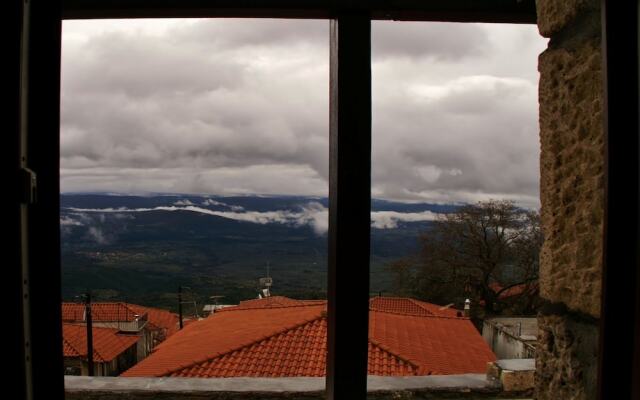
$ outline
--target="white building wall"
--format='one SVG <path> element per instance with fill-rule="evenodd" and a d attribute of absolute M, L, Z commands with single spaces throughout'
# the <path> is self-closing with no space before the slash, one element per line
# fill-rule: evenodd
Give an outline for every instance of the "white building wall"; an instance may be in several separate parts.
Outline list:
<path fill-rule="evenodd" d="M 492 349 L 498 359 L 516 359 L 535 358 L 534 349 L 523 340 L 503 330 L 489 322 L 485 321 L 483 324 L 483 328 L 482 335 L 485 341 Z"/>

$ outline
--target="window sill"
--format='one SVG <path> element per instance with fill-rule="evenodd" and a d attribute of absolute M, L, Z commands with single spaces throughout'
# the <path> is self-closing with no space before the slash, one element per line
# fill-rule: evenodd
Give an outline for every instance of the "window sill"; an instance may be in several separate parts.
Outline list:
<path fill-rule="evenodd" d="M 178 378 L 134 378 L 65 376 L 66 400 L 78 399 L 97 400 L 123 399 L 132 400 L 153 398 L 189 400 L 203 398 L 211 399 L 288 398 L 320 399 L 324 399 L 325 379 L 308 377 L 292 378 Z M 398 398 L 411 398 L 420 393 L 434 393 L 429 398 L 451 398 L 486 399 L 504 396 L 500 383 L 484 374 L 466 374 L 462 375 L 451 375 L 408 377 L 390 377 L 368 376 L 368 398 L 375 399 Z"/>

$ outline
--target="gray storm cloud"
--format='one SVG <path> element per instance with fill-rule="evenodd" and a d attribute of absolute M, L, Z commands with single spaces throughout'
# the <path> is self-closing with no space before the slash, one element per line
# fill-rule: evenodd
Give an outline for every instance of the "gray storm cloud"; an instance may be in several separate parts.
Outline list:
<path fill-rule="evenodd" d="M 165 20 L 157 21 L 64 21 L 62 72 L 61 181 L 62 191 L 157 192 L 229 194 L 286 194 L 326 196 L 328 191 L 328 93 L 329 73 L 328 22 L 319 21 L 261 20 Z M 537 54 L 546 46 L 533 27 L 466 24 L 376 22 L 372 28 L 373 112 L 372 193 L 377 197 L 398 200 L 438 202 L 470 202 L 488 198 L 510 198 L 530 207 L 538 204 Z"/>

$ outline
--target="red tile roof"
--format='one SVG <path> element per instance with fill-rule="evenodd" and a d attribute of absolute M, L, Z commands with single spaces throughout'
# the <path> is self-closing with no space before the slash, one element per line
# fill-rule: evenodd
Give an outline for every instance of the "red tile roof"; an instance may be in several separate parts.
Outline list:
<path fill-rule="evenodd" d="M 321 316 L 311 321 L 220 356 L 172 372 L 169 376 L 178 377 L 237 377 L 241 376 L 258 377 L 320 377 L 325 375 L 326 353 L 326 318 Z M 384 349 L 381 346 L 369 341 L 369 352 L 370 356 L 368 368 L 369 374 L 390 376 L 399 375 L 414 375 L 417 370 L 417 366 Z"/>
<path fill-rule="evenodd" d="M 98 362 L 107 362 L 112 360 L 136 343 L 141 337 L 137 335 L 127 335 L 119 334 L 117 329 L 97 327 L 93 327 L 92 331 L 93 333 L 94 360 Z M 76 357 L 87 358 L 87 331 L 86 326 L 63 323 L 63 347 L 64 357 Z"/>
<path fill-rule="evenodd" d="M 390 312 L 408 315 L 429 316 L 458 317 L 459 310 L 447 307 L 440 306 L 433 304 L 409 298 L 383 297 L 374 297 L 370 299 L 370 309 L 376 311 Z"/>
<path fill-rule="evenodd" d="M 94 322 L 113 322 L 118 321 L 129 322 L 134 320 L 136 315 L 140 316 L 147 315 L 149 329 L 153 330 L 158 329 L 166 330 L 166 338 L 178 331 L 179 327 L 179 319 L 178 315 L 166 310 L 121 302 L 96 302 L 92 304 L 92 318 Z M 84 304 L 63 302 L 62 305 L 62 318 L 63 322 L 85 322 L 85 308 Z"/>
<path fill-rule="evenodd" d="M 263 302 L 254 301 L 227 308 L 203 320 L 190 325 L 157 347 L 153 354 L 127 371 L 122 376 L 163 376 L 208 377 L 253 376 L 272 377 L 301 376 L 323 376 L 325 372 L 326 342 L 325 302 L 314 301 L 308 304 L 292 299 Z M 369 345 L 369 373 L 376 376 L 480 373 L 486 371 L 486 362 L 495 360 L 495 356 L 470 321 L 466 318 L 433 314 L 438 312 L 446 314 L 456 310 L 441 310 L 439 306 L 421 302 L 404 302 L 399 299 L 388 301 L 375 301 L 370 312 Z"/>
<path fill-rule="evenodd" d="M 395 353 L 418 366 L 418 375 L 436 375 L 474 373 L 480 373 L 485 372 L 487 362 L 495 360 L 495 356 L 469 319 L 463 318 L 437 317 L 405 315 L 385 312 L 370 312 L 369 329 L 369 337 L 383 344 Z"/>
<path fill-rule="evenodd" d="M 92 320 L 96 322 L 113 322 L 115 321 L 130 322 L 135 320 L 136 315 L 143 315 L 132 308 L 130 304 L 119 302 L 97 302 L 92 304 Z M 63 322 L 85 322 L 85 305 L 80 303 L 70 303 L 66 302 L 62 304 L 62 318 Z"/>
<path fill-rule="evenodd" d="M 214 358 L 264 339 L 317 318 L 325 306 L 316 306 L 275 308 L 268 308 L 256 310 L 247 310 L 236 312 L 218 312 L 207 318 L 189 325 L 159 345 L 151 355 L 123 374 L 123 376 L 165 376 L 174 371 Z"/>
<path fill-rule="evenodd" d="M 536 294 L 539 290 L 539 286 L 538 282 L 532 282 L 528 283 L 525 283 L 510 287 L 501 292 L 498 299 L 504 300 L 516 296 L 523 294 L 523 293 L 530 296 Z M 488 285 L 496 293 L 503 289 L 503 286 L 495 282 Z"/>
<path fill-rule="evenodd" d="M 282 307 L 299 306 L 316 305 L 320 304 L 322 305 L 326 304 L 326 300 L 299 300 L 281 296 L 273 296 L 265 298 L 241 301 L 238 306 L 224 308 L 216 311 L 216 312 L 227 311 L 233 311 L 246 309 L 265 308 L 273 308 Z"/>

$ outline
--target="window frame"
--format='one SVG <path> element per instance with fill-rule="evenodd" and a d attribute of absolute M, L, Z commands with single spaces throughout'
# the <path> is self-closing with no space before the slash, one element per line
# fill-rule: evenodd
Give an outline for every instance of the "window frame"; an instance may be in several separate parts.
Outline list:
<path fill-rule="evenodd" d="M 366 339 L 368 327 L 371 142 L 370 20 L 520 23 L 536 23 L 535 0 L 343 0 L 12 0 L 3 6 L 8 12 L 5 38 L 8 72 L 1 78 L 6 85 L 8 137 L 2 152 L 14 196 L 7 222 L 10 234 L 6 245 L 10 268 L 9 311 L 13 325 L 10 334 L 12 368 L 8 377 L 23 399 L 64 398 L 61 341 L 60 315 L 59 148 L 60 62 L 61 20 L 66 19 L 192 17 L 318 18 L 331 20 L 330 225 L 329 231 L 327 399 L 366 398 Z M 638 5 L 633 3 L 602 0 L 603 16 L 605 82 L 606 186 L 604 270 L 599 367 L 599 396 L 623 390 L 627 398 L 640 393 L 640 303 L 638 181 Z M 37 200 L 30 199 L 31 171 L 37 172 Z M 629 374 L 620 373 L 619 354 L 628 354 L 622 367 L 629 368 Z M 612 318 L 621 308 L 629 318 Z M 361 265 L 359 269 L 338 266 Z"/>

